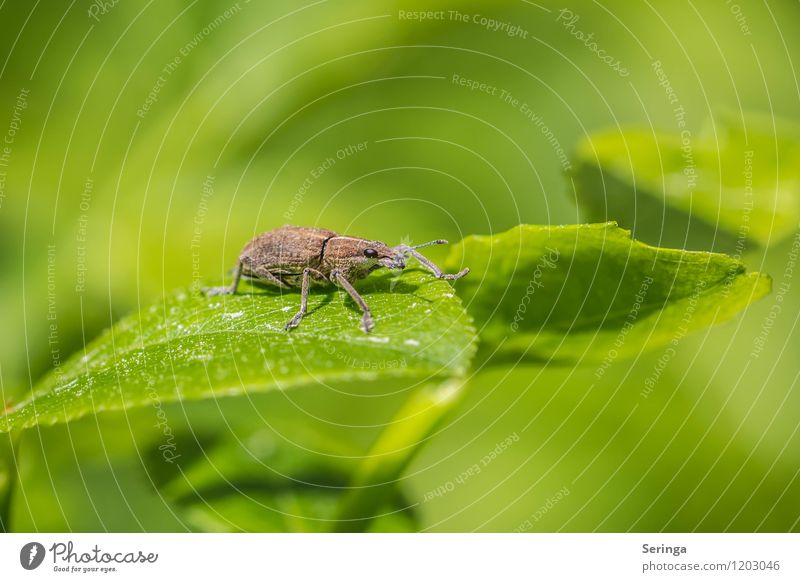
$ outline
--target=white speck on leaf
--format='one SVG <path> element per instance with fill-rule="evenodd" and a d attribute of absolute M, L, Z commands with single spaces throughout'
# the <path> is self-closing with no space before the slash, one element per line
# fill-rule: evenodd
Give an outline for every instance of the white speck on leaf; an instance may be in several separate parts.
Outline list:
<path fill-rule="evenodd" d="M 420 341 L 413 339 L 406 339 L 404 342 L 405 345 L 413 346 L 415 347 L 420 345 Z"/>

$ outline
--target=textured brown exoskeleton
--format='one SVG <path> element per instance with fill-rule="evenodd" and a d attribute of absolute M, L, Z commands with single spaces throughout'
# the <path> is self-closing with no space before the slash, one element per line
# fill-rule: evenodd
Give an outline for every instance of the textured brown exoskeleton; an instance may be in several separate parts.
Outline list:
<path fill-rule="evenodd" d="M 332 230 L 291 226 L 284 226 L 259 235 L 248 243 L 240 254 L 233 281 L 230 286 L 205 289 L 206 295 L 231 294 L 235 293 L 242 276 L 282 288 L 301 288 L 300 308 L 296 315 L 286 324 L 285 329 L 297 327 L 307 311 L 307 300 L 311 284 L 325 286 L 333 284 L 346 290 L 363 312 L 361 328 L 368 333 L 374 326 L 369 307 L 352 285 L 355 280 L 363 278 L 378 268 L 405 269 L 407 256 L 413 257 L 440 279 L 455 280 L 469 273 L 468 267 L 456 274 L 444 274 L 439 267 L 419 253 L 416 249 L 437 244 L 447 244 L 446 240 L 437 240 L 415 246 L 401 245 L 390 247 L 379 241 L 339 235 Z"/>

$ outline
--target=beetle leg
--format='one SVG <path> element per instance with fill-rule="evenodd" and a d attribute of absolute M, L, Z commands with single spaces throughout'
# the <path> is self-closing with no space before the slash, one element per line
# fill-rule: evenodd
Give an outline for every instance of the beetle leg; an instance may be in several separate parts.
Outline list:
<path fill-rule="evenodd" d="M 470 272 L 470 268 L 466 268 L 455 274 L 446 274 L 433 262 L 413 248 L 405 246 L 407 247 L 401 247 L 402 252 L 409 254 L 413 257 L 434 274 L 437 278 L 447 280 L 456 280 L 464 276 Z"/>
<path fill-rule="evenodd" d="M 304 268 L 302 275 L 301 296 L 301 303 L 299 311 L 295 314 L 291 320 L 284 326 L 286 330 L 297 327 L 302 319 L 306 315 L 307 309 L 308 298 L 310 283 L 310 276 L 312 269 L 308 268 Z"/>
<path fill-rule="evenodd" d="M 280 288 L 286 289 L 290 289 L 291 287 L 285 283 L 279 278 L 270 271 L 262 267 L 258 267 L 254 268 L 251 268 L 251 271 L 256 278 L 263 280 L 267 282 Z"/>
<path fill-rule="evenodd" d="M 227 286 L 204 288 L 203 291 L 206 296 L 211 296 L 227 294 L 235 294 L 242 274 L 242 263 L 239 261 L 235 270 L 234 279 L 231 285 Z"/>
<path fill-rule="evenodd" d="M 361 323 L 361 329 L 368 334 L 373 328 L 374 324 L 369 307 L 365 301 L 351 284 L 338 269 L 333 269 L 330 274 L 330 278 L 333 283 L 345 289 L 351 297 L 361 309 L 363 313 Z"/>

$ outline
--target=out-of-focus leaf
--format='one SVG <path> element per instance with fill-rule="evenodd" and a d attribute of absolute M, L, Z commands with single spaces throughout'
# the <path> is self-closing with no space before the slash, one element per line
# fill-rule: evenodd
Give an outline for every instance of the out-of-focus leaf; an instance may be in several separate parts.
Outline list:
<path fill-rule="evenodd" d="M 269 493 L 248 491 L 194 503 L 184 509 L 183 514 L 188 523 L 196 530 L 215 532 L 243 531 L 250 532 L 329 532 L 330 524 L 336 522 L 335 515 L 339 494 L 338 490 L 306 487 Z M 370 523 L 371 531 L 392 532 L 413 532 L 419 529 L 411 511 L 403 507 L 411 504 L 399 497 L 391 504 L 380 507 L 382 514 Z"/>
<path fill-rule="evenodd" d="M 677 244 L 686 241 L 707 246 L 716 241 L 719 248 L 741 252 L 747 239 L 765 246 L 788 237 L 800 225 L 800 129 L 787 121 L 751 116 L 744 119 L 725 115 L 713 120 L 701 133 L 656 133 L 642 129 L 600 132 L 586 138 L 577 145 L 575 166 L 571 173 L 578 201 L 590 221 L 614 219 L 633 230 L 635 236 L 652 243 Z M 702 234 L 703 240 L 692 241 L 686 232 Z M 666 230 L 674 236 L 666 240 Z"/>
<path fill-rule="evenodd" d="M 326 451 L 323 455 L 308 449 L 309 441 L 300 446 L 264 427 L 249 434 L 210 442 L 198 442 L 198 455 L 186 455 L 184 446 L 180 468 L 164 464 L 158 455 L 153 457 L 149 465 L 158 470 L 170 469 L 169 479 L 159 485 L 159 491 L 192 528 L 201 531 L 324 531 L 334 517 L 338 500 L 347 485 L 349 469 L 357 465 L 357 452 L 340 441 L 319 443 L 314 448 Z"/>
<path fill-rule="evenodd" d="M 398 486 L 403 473 L 415 456 L 423 447 L 448 414 L 460 401 L 463 394 L 463 380 L 455 379 L 443 384 L 424 387 L 412 395 L 380 435 L 369 452 L 351 476 L 348 490 L 342 495 L 332 529 L 339 531 L 362 531 L 388 515 L 384 510 L 389 501 L 397 497 Z"/>
<path fill-rule="evenodd" d="M 360 288 L 373 311 L 376 329 L 369 335 L 359 330 L 360 310 L 342 294 L 314 293 L 309 299 L 309 314 L 291 334 L 282 327 L 299 306 L 299 294 L 264 291 L 211 298 L 183 290 L 168 297 L 166 301 L 125 319 L 87 347 L 85 355 L 75 357 L 44 379 L 32 397 L 13 407 L 0 421 L 0 431 L 68 421 L 90 413 L 142 406 L 153 402 L 208 398 L 312 385 L 328 381 L 366 381 L 378 378 L 405 378 L 412 382 L 463 375 L 474 353 L 474 332 L 470 319 L 449 284 L 417 269 L 395 278 L 390 274 L 370 277 Z"/>
<path fill-rule="evenodd" d="M 4 532 L 11 531 L 10 524 L 10 513 L 12 492 L 17 482 L 18 470 L 16 460 L 17 454 L 16 437 L 13 433 L 0 436 L 0 532 Z"/>
<path fill-rule="evenodd" d="M 613 223 L 551 227 L 523 225 L 494 236 L 469 236 L 453 249 L 448 261 L 451 266 L 467 261 L 473 273 L 459 282 L 457 288 L 477 324 L 484 357 L 557 363 L 604 362 L 678 340 L 688 332 L 726 321 L 770 290 L 771 280 L 767 275 L 746 272 L 743 263 L 723 254 L 655 248 L 631 239 L 630 232 L 619 228 Z"/>
<path fill-rule="evenodd" d="M 331 438 L 317 431 L 312 418 L 296 419 L 303 436 L 295 430 L 292 439 L 264 425 L 248 433 L 198 440 L 194 451 L 182 445 L 180 467 L 164 462 L 159 453 L 148 458 L 149 474 L 167 476 L 168 480 L 159 482 L 159 492 L 192 528 L 202 531 L 330 531 L 342 522 L 340 506 L 353 490 L 355 476 L 363 473 L 362 467 L 375 459 L 372 453 L 363 458 L 363 451 L 343 438 Z M 390 484 L 370 491 L 379 491 L 371 519 L 358 521 L 354 527 L 363 530 L 370 526 L 405 531 L 417 530 L 410 506 L 395 483 Z M 391 432 L 396 423 L 390 423 L 386 430 Z M 414 419 L 405 419 L 412 423 L 426 425 Z M 415 439 L 410 448 L 421 444 Z M 394 515 L 390 523 L 383 520 Z M 401 453 L 409 454 L 406 447 Z M 420 394 L 431 394 L 424 390 Z"/>

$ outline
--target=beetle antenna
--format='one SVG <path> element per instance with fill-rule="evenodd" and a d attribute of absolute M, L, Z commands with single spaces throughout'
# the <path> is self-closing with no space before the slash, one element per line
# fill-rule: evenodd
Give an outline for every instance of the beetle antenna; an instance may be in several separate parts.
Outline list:
<path fill-rule="evenodd" d="M 443 239 L 438 239 L 436 240 L 421 244 L 408 247 L 411 249 L 417 249 L 429 246 L 435 245 L 448 244 L 448 241 Z"/>

